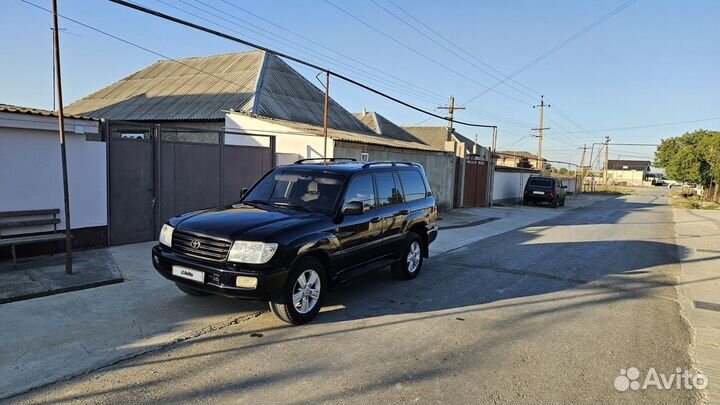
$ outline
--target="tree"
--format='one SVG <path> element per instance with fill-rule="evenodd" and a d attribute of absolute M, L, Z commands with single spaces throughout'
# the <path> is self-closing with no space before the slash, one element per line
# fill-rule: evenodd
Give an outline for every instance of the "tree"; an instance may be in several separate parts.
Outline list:
<path fill-rule="evenodd" d="M 720 178 L 720 132 L 703 130 L 698 130 L 690 133 L 686 133 L 681 136 L 662 140 L 656 151 L 654 166 L 664 168 L 668 177 L 681 181 L 689 181 L 707 185 L 715 179 Z"/>
<path fill-rule="evenodd" d="M 566 168 L 560 168 L 559 171 L 558 171 L 560 175 L 567 175 L 569 174 L 569 170 Z"/>

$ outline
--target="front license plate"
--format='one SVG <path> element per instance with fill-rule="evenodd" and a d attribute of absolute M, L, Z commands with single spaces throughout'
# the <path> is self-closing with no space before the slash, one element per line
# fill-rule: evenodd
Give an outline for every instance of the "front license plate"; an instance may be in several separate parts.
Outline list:
<path fill-rule="evenodd" d="M 204 279 L 205 273 L 202 271 L 192 269 L 180 266 L 172 266 L 172 274 L 176 276 L 184 278 L 195 281 L 200 283 L 204 283 Z"/>
<path fill-rule="evenodd" d="M 533 194 L 540 195 L 544 195 L 545 193 L 541 191 L 533 191 Z"/>

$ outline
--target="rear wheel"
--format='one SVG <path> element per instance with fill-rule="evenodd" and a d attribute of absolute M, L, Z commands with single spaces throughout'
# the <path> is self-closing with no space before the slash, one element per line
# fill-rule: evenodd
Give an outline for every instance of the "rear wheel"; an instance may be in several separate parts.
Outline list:
<path fill-rule="evenodd" d="M 422 244 L 422 239 L 418 234 L 411 232 L 409 234 L 400 260 L 392 265 L 391 268 L 393 273 L 397 278 L 409 280 L 415 278 L 419 273 L 423 263 Z"/>
<path fill-rule="evenodd" d="M 560 206 L 563 207 L 565 206 L 565 198 L 563 198 L 560 203 Z"/>
<path fill-rule="evenodd" d="M 550 205 L 552 208 L 556 208 L 558 207 L 558 203 L 557 199 L 556 199 L 552 201 Z"/>
<path fill-rule="evenodd" d="M 183 292 L 188 295 L 198 297 L 211 295 L 212 294 L 206 292 L 195 289 L 184 284 L 178 283 L 176 283 L 176 286 Z"/>
<path fill-rule="evenodd" d="M 271 310 L 276 317 L 284 322 L 296 325 L 305 323 L 313 319 L 321 309 L 327 291 L 326 272 L 324 266 L 320 261 L 312 257 L 302 259 L 295 264 L 289 274 L 288 279 L 282 293 L 269 303 Z"/>

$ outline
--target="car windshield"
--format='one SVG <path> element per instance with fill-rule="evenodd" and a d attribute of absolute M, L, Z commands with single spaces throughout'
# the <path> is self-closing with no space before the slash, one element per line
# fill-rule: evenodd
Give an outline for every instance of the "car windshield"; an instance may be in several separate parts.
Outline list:
<path fill-rule="evenodd" d="M 242 199 L 242 203 L 255 204 L 264 203 L 278 207 L 303 211 L 331 214 L 340 193 L 344 178 L 336 174 L 294 169 L 277 169 L 263 179 Z"/>

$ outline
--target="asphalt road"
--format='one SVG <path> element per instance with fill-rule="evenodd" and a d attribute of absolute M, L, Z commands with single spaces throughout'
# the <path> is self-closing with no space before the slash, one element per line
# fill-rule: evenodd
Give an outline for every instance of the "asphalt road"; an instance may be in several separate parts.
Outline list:
<path fill-rule="evenodd" d="M 673 220 L 664 190 L 646 190 L 640 194 L 607 200 L 518 230 L 495 236 L 427 260 L 419 278 L 408 282 L 395 281 L 386 270 L 375 272 L 331 295 L 327 307 L 315 322 L 301 327 L 285 327 L 269 313 L 201 335 L 191 340 L 8 400 L 23 403 L 388 403 L 698 403 L 702 396 L 696 390 L 643 390 L 618 392 L 613 384 L 621 369 L 654 367 L 658 373 L 672 374 L 677 368 L 692 369 L 692 335 L 678 303 L 675 285 L 679 275 L 679 255 L 685 254 L 675 244 Z"/>

